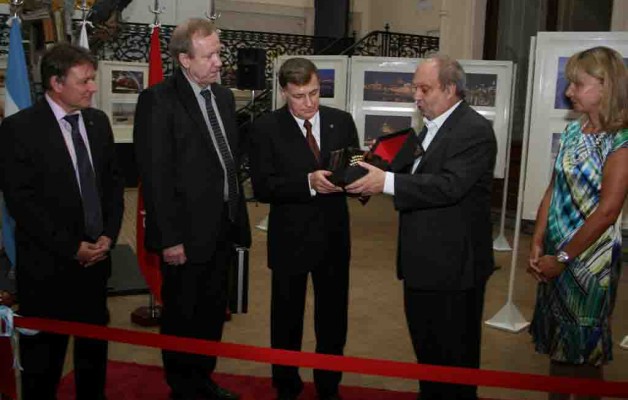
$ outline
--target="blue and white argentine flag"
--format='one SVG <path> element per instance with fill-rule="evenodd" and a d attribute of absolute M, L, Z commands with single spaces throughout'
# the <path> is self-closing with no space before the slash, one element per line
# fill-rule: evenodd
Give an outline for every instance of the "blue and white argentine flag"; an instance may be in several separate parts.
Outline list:
<path fill-rule="evenodd" d="M 29 107 L 32 103 L 25 56 L 22 41 L 21 24 L 18 18 L 14 17 L 10 22 L 11 23 L 8 60 L 5 78 L 5 118 L 23 109 Z M 12 265 L 16 265 L 15 238 L 14 233 L 15 223 L 8 213 L 4 202 L 2 202 L 2 236 L 6 253 Z"/>

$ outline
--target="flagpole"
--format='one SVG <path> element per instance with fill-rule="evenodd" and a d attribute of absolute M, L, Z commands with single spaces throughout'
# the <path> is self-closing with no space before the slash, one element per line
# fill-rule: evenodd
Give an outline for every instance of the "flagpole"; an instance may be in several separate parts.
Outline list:
<path fill-rule="evenodd" d="M 139 307 L 132 312 L 130 318 L 133 323 L 142 326 L 159 326 L 162 312 L 162 306 L 157 303 L 155 295 L 151 289 L 158 290 L 149 284 L 155 280 L 149 277 L 151 268 L 159 268 L 159 257 L 154 253 L 147 253 L 147 250 L 140 247 L 145 245 L 141 240 L 137 240 L 136 246 L 138 257 L 138 263 L 140 268 L 143 272 L 149 287 L 149 291 L 148 306 L 143 306 Z M 149 6 L 149 11 L 154 14 L 154 22 L 152 26 L 151 37 L 151 42 L 149 52 L 149 65 L 152 64 L 151 53 L 154 45 L 152 42 L 156 37 L 157 43 L 159 47 L 159 36 L 154 37 L 155 30 L 161 26 L 159 15 L 165 11 L 165 7 L 160 6 L 159 0 L 154 0 L 153 7 Z M 140 184 L 138 187 L 138 209 L 137 218 L 145 218 L 145 212 L 142 197 Z M 152 85 L 163 79 L 163 71 L 161 66 L 161 62 L 158 63 L 159 76 L 156 78 L 152 76 L 154 70 L 150 67 L 149 78 L 149 84 Z M 144 229 L 144 224 L 140 225 L 138 220 L 137 229 Z M 137 234 L 136 239 L 141 236 Z M 147 265 L 152 263 L 158 265 Z M 161 57 L 160 53 L 157 57 Z"/>
<path fill-rule="evenodd" d="M 216 14 L 215 4 L 215 0 L 209 0 L 208 3 L 208 8 L 205 13 L 206 17 L 213 22 L 215 21 L 220 17 L 220 13 Z"/>
<path fill-rule="evenodd" d="M 10 0 L 11 15 L 10 19 L 17 18 L 19 18 L 18 13 L 19 15 L 19 11 L 22 6 L 24 2 L 24 0 Z"/>
<path fill-rule="evenodd" d="M 32 102 L 26 60 L 22 41 L 21 26 L 19 16 L 24 0 L 11 0 L 9 24 L 10 28 L 9 39 L 9 48 L 5 81 L 5 88 L 4 97 L 5 107 L 3 117 L 7 117 L 31 106 Z M 17 264 L 17 255 L 15 249 L 15 221 L 10 216 L 3 199 L 0 194 L 0 206 L 2 210 L 2 236 L 5 252 L 10 261 L 9 278 L 14 277 Z M 11 350 L 18 351 L 12 348 L 10 338 L 6 337 L 0 339 L 0 375 L 9 377 L 14 374 Z M 15 379 L 4 380 L 0 381 L 0 400 L 17 398 L 17 384 Z M 1 304 L 9 306 L 12 294 L 2 292 L 2 299 Z"/>

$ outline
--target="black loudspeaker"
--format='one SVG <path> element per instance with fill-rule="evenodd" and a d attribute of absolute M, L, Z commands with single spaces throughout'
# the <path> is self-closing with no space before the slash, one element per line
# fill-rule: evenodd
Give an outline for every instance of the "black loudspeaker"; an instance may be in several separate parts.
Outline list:
<path fill-rule="evenodd" d="M 238 89 L 255 90 L 259 90 L 266 89 L 265 67 L 266 65 L 266 53 L 264 49 L 254 48 L 239 48 L 237 55 L 237 66 L 236 83 Z"/>

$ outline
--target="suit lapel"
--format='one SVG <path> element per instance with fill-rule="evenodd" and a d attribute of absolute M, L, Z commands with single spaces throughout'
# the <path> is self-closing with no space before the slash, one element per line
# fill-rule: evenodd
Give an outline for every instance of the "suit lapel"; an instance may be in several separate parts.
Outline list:
<path fill-rule="evenodd" d="M 281 128 L 280 131 L 283 135 L 283 138 L 286 145 L 292 151 L 298 153 L 299 159 L 306 160 L 309 166 L 314 169 L 319 169 L 314 155 L 310 149 L 306 139 L 297 122 L 288 109 L 287 106 L 284 105 L 278 114 L 278 120 Z"/>
<path fill-rule="evenodd" d="M 70 153 L 67 146 L 58 122 L 52 110 L 46 100 L 41 100 L 38 104 L 38 111 L 41 115 L 40 123 L 43 128 L 41 131 L 48 136 L 46 141 L 49 151 L 53 154 L 58 155 L 59 160 L 59 164 L 63 170 L 63 174 L 67 176 L 66 182 L 73 182 L 69 186 L 73 188 L 77 197 L 81 196 L 75 170 Z"/>
<path fill-rule="evenodd" d="M 433 154 L 437 153 L 437 148 L 443 144 L 445 139 L 453 134 L 452 131 L 458 124 L 458 122 L 463 115 L 467 112 L 469 107 L 465 101 L 463 101 L 458 106 L 446 120 L 440 128 L 423 156 L 415 173 L 419 173 L 429 161 Z"/>
<path fill-rule="evenodd" d="M 209 131 L 201 110 L 195 94 L 187 79 L 179 68 L 176 68 L 174 73 L 175 85 L 176 91 L 180 101 L 183 105 L 184 110 L 188 113 L 190 119 L 196 123 L 204 137 L 211 142 L 209 135 Z"/>
<path fill-rule="evenodd" d="M 417 135 L 411 133 L 408 137 L 401 148 L 398 153 L 392 161 L 390 168 L 392 172 L 403 172 L 407 168 L 413 165 L 415 158 L 414 153 L 417 143 Z"/>
<path fill-rule="evenodd" d="M 89 143 L 92 160 L 93 167 L 96 179 L 96 182 L 100 182 L 100 174 L 102 162 L 101 158 L 101 154 L 100 150 L 101 146 L 99 141 L 98 128 L 94 123 L 93 114 L 89 109 L 81 111 Z"/>
<path fill-rule="evenodd" d="M 334 142 L 336 138 L 335 131 L 336 128 L 333 119 L 332 121 L 330 115 L 324 107 L 320 107 L 319 112 L 320 138 L 320 144 L 321 162 L 323 169 L 329 164 L 329 160 L 331 149 L 336 147 Z"/>

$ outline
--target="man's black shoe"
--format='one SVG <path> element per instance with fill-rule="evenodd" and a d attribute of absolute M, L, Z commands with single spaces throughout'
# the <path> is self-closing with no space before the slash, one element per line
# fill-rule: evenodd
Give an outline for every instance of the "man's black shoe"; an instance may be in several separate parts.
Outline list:
<path fill-rule="evenodd" d="M 236 400 L 240 399 L 240 395 L 221 387 L 214 382 L 210 380 L 205 383 L 201 389 L 200 392 L 202 399 L 211 400 Z"/>

